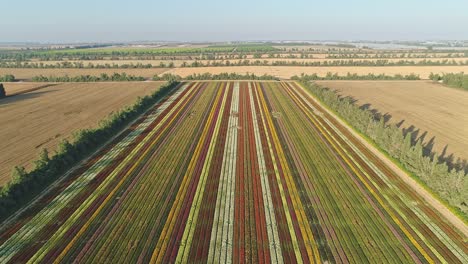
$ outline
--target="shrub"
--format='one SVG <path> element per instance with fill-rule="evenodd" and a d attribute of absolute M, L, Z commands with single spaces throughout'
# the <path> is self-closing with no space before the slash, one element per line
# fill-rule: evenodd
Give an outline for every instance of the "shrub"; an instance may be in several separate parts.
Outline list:
<path fill-rule="evenodd" d="M 15 76 L 11 75 L 7 74 L 9 75 L 0 76 L 0 82 L 12 82 L 16 81 Z"/>

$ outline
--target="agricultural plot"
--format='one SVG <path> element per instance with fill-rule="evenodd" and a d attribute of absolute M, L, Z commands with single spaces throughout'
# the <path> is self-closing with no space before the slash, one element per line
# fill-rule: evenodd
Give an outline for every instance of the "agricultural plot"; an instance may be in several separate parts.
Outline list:
<path fill-rule="evenodd" d="M 112 113 L 132 104 L 138 96 L 142 97 L 155 91 L 161 86 L 162 82 L 121 82 L 119 83 L 69 83 L 49 85 L 42 83 L 5 83 L 7 95 L 17 95 L 0 100 L 0 150 L 0 185 L 7 183 L 11 178 L 11 173 L 14 166 L 23 166 L 28 170 L 35 168 L 32 161 L 37 159 L 39 154 L 44 147 L 52 154 L 56 149 L 62 139 L 72 140 L 73 132 L 84 129 L 97 127 L 100 121 Z"/>
<path fill-rule="evenodd" d="M 401 61 L 419 63 L 429 60 L 435 62 L 439 62 L 446 59 L 408 58 L 391 58 L 387 59 L 377 58 L 361 58 L 345 59 L 341 58 L 337 59 L 331 58 L 320 58 L 326 56 L 326 54 L 313 54 L 314 58 L 300 58 L 300 54 L 297 54 L 298 58 L 290 58 L 286 57 L 278 58 L 270 58 L 266 55 L 261 58 L 253 58 L 253 55 L 245 55 L 248 57 L 243 60 L 246 60 L 253 64 L 257 61 L 265 62 L 272 64 L 280 62 L 285 63 L 311 63 L 326 63 L 331 65 L 328 67 L 333 67 L 332 64 L 344 61 L 346 62 L 353 61 L 357 63 L 361 62 L 376 63 L 380 61 L 386 61 L 389 63 L 397 63 Z M 98 65 L 124 65 L 151 64 L 153 67 L 158 66 L 162 63 L 166 65 L 173 63 L 175 67 L 183 67 L 182 64 L 191 65 L 196 62 L 206 65 L 210 65 L 218 63 L 222 63 L 224 64 L 228 62 L 234 65 L 239 62 L 239 59 L 224 59 L 198 60 L 185 56 L 184 57 L 173 59 L 145 60 L 129 59 L 127 58 L 123 59 L 89 60 L 85 61 L 81 60 L 67 60 L 66 63 L 80 63 L 87 67 L 89 64 Z M 54 66 L 63 64 L 65 61 L 53 61 L 49 60 L 47 61 L 33 61 L 36 63 L 40 63 L 44 65 Z M 468 61 L 468 58 L 454 58 L 449 60 L 451 62 L 464 63 Z"/>
<path fill-rule="evenodd" d="M 55 69 L 42 69 L 20 68 L 0 68 L 0 75 L 10 74 L 14 75 L 16 79 L 26 81 L 31 80 L 33 77 L 42 75 L 46 77 L 51 77 L 49 76 L 58 77 L 67 76 L 72 77 L 84 75 L 98 76 L 102 74 L 106 74 L 111 75 L 115 73 L 121 74 L 125 73 L 129 75 L 146 77 L 147 78 L 151 78 L 156 74 L 160 74 L 164 73 L 167 69 L 160 68 L 142 69 L 114 69 L 110 68 L 102 69 L 75 69 L 71 68 Z"/>
<path fill-rule="evenodd" d="M 412 127 L 419 131 L 418 136 L 425 135 L 424 142 L 426 143 L 433 139 L 434 145 L 432 150 L 438 153 L 445 153 L 445 157 L 453 154 L 455 163 L 457 158 L 468 159 L 468 94 L 464 91 L 447 87 L 431 81 L 315 81 L 320 85 L 335 90 L 343 96 L 349 96 L 357 100 L 357 104 L 362 105 L 369 104 L 371 109 L 375 109 L 382 114 L 391 116 L 389 121 L 396 124 L 402 122 L 401 128 L 411 131 Z"/>
<path fill-rule="evenodd" d="M 171 73 L 185 77 L 194 74 L 202 74 L 208 72 L 212 74 L 229 73 L 264 75 L 265 74 L 272 75 L 281 78 L 288 79 L 295 75 L 308 74 L 316 74 L 319 76 L 324 77 L 329 72 L 344 76 L 348 74 L 348 73 L 362 75 L 373 74 L 383 74 L 393 76 L 397 74 L 405 75 L 414 74 L 418 75 L 423 79 L 429 79 L 429 75 L 432 73 L 437 73 L 441 74 L 445 73 L 464 72 L 468 72 L 468 66 L 464 65 L 465 66 L 403 66 L 381 67 L 369 67 L 361 66 L 357 67 L 349 66 L 314 67 L 292 66 L 233 66 L 211 67 L 175 68 L 167 70 L 165 73 Z M 15 71 L 21 69 L 17 69 L 8 72 L 16 76 Z M 0 69 L 0 73 L 4 70 Z"/>
<path fill-rule="evenodd" d="M 120 137 L 67 178 L 57 184 L 20 215 L 5 222 L 0 233 L 0 263 L 32 262 L 61 262 L 132 263 L 136 262 L 171 263 L 203 262 L 216 263 L 246 262 L 263 263 L 410 263 L 464 263 L 468 262 L 467 232 L 453 227 L 409 188 L 399 177 L 332 118 L 296 83 L 284 82 L 196 82 L 181 84 L 178 89 L 158 104 Z"/>
<path fill-rule="evenodd" d="M 344 76 L 349 73 L 361 75 L 374 74 L 383 74 L 391 76 L 398 74 L 405 75 L 414 74 L 418 75 L 423 79 L 429 79 L 429 75 L 432 73 L 442 74 L 447 73 L 468 72 L 468 65 L 456 66 L 393 66 L 389 67 L 385 66 L 381 67 L 375 66 L 361 66 L 357 67 L 353 66 L 331 66 L 327 67 L 303 66 L 225 66 L 161 68 L 126 68 L 128 69 L 121 68 L 117 69 L 109 68 L 102 69 L 92 68 L 53 68 L 49 69 L 45 68 L 0 68 L 0 75 L 10 74 L 21 80 L 26 81 L 30 80 L 34 77 L 42 75 L 48 77 L 52 76 L 57 77 L 68 76 L 72 77 L 84 75 L 98 76 L 103 73 L 110 75 L 115 73 L 139 76 L 150 79 L 155 75 L 160 75 L 167 73 L 178 75 L 185 77 L 195 74 L 203 74 L 208 72 L 212 74 L 231 73 L 244 74 L 248 73 L 258 75 L 272 75 L 284 79 L 290 79 L 291 76 L 305 74 L 316 74 L 322 77 L 326 76 L 329 72 Z"/>

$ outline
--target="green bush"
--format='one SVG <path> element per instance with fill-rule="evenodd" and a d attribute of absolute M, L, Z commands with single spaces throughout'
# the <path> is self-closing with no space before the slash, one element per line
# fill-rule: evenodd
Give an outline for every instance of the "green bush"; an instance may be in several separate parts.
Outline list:
<path fill-rule="evenodd" d="M 15 76 L 8 74 L 7 75 L 1 76 L 0 77 L 0 82 L 12 82 L 16 81 L 16 80 Z"/>
<path fill-rule="evenodd" d="M 463 73 L 449 73 L 441 75 L 431 73 L 429 77 L 430 77 L 431 80 L 436 81 L 442 81 L 442 83 L 448 86 L 465 90 L 468 90 L 468 75 L 467 75 L 462 72 Z"/>

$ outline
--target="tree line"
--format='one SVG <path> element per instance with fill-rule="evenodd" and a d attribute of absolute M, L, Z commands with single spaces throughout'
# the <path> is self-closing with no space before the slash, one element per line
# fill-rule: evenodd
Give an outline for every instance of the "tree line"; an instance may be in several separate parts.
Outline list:
<path fill-rule="evenodd" d="M 208 73 L 197 74 L 193 74 L 183 78 L 181 76 L 168 73 L 166 73 L 160 76 L 156 74 L 153 78 L 154 81 L 162 81 L 160 80 L 169 81 L 192 80 L 279 80 L 279 78 L 275 76 L 265 74 L 263 75 L 258 75 L 247 73 L 246 74 L 228 73 L 213 74 L 206 72 Z"/>
<path fill-rule="evenodd" d="M 361 75 L 355 74 L 357 73 L 352 74 L 348 72 L 347 75 L 341 76 L 336 73 L 328 72 L 324 77 L 318 76 L 316 73 L 309 75 L 303 73 L 299 76 L 296 75 L 290 78 L 293 80 L 305 81 L 324 80 L 420 80 L 419 76 L 412 73 L 408 75 L 404 75 L 398 74 L 392 76 L 384 74 L 376 74 L 370 73 L 366 75 Z"/>
<path fill-rule="evenodd" d="M 37 195 L 53 182 L 61 177 L 71 168 L 79 163 L 94 152 L 108 140 L 116 135 L 132 121 L 147 111 L 152 106 L 162 98 L 171 93 L 178 84 L 177 82 L 169 82 L 150 95 L 140 98 L 132 105 L 112 114 L 106 119 L 100 123 L 99 127 L 94 129 L 84 129 L 74 134 L 74 140 L 71 142 L 65 139 L 59 145 L 55 153 L 51 156 L 47 150 L 43 149 L 38 158 L 34 163 L 34 168 L 30 171 L 26 171 L 24 167 L 17 166 L 13 169 L 12 176 L 12 180 L 0 189 L 0 222 L 29 202 Z"/>
<path fill-rule="evenodd" d="M 140 69 L 147 68 L 169 68 L 174 67 L 173 61 L 167 64 L 162 62 L 158 65 L 153 65 L 149 63 L 145 64 L 141 63 L 119 64 L 114 63 L 110 64 L 109 63 L 101 64 L 88 63 L 86 64 L 82 62 L 72 62 L 64 61 L 62 62 L 58 62 L 54 64 L 50 64 L 42 62 L 0 62 L 0 68 L 23 68 L 44 69 L 67 68 L 72 68 L 95 69 L 103 69 L 112 68 L 117 69 L 140 68 Z"/>
<path fill-rule="evenodd" d="M 464 52 L 466 53 L 449 53 L 446 55 L 442 55 L 438 56 L 435 54 L 428 54 L 422 53 L 424 54 L 414 53 L 403 53 L 399 54 L 391 53 L 387 53 L 365 54 L 330 54 L 326 56 L 326 58 L 339 59 L 362 58 L 402 58 L 400 59 L 407 58 L 435 58 L 442 59 L 447 58 L 445 59 L 452 58 L 463 58 L 468 57 L 468 52 Z"/>
<path fill-rule="evenodd" d="M 463 169 L 454 169 L 440 156 L 433 152 L 429 153 L 425 151 L 422 139 L 414 141 L 411 133 L 405 133 L 395 124 L 387 124 L 382 116 L 378 116 L 368 109 L 365 109 L 355 104 L 351 98 L 347 97 L 342 97 L 330 89 L 321 87 L 309 81 L 309 79 L 303 78 L 296 79 L 316 97 L 346 121 L 359 132 L 365 135 L 390 156 L 397 161 L 419 181 L 426 185 L 453 209 L 458 214 L 466 220 L 467 219 L 468 207 L 467 195 L 468 178 Z"/>
<path fill-rule="evenodd" d="M 387 60 L 377 60 L 373 61 L 367 60 L 345 60 L 323 61 L 278 61 L 258 60 L 250 60 L 247 59 L 243 60 L 239 60 L 235 62 L 229 60 L 223 61 L 209 61 L 205 62 L 197 60 L 190 63 L 184 61 L 179 67 L 213 67 L 236 66 L 292 66 L 315 67 L 327 67 L 354 66 L 373 67 L 380 66 L 378 67 L 389 66 L 436 66 L 459 65 L 468 65 L 468 60 L 464 61 L 446 60 L 431 61 L 431 60 L 414 61 L 408 60 L 391 61 Z"/>
<path fill-rule="evenodd" d="M 0 76 L 0 82 L 12 82 L 16 81 L 16 80 L 15 76 L 10 74 L 5 74 L 7 75 Z"/>
<path fill-rule="evenodd" d="M 468 90 L 468 75 L 463 73 L 447 73 L 442 75 L 438 74 L 435 74 L 431 73 L 429 77 L 431 80 L 439 82 L 440 81 L 444 84 L 448 86 L 456 88 L 460 88 L 464 90 Z"/>
<path fill-rule="evenodd" d="M 265 75 L 257 75 L 249 73 L 244 74 L 230 73 L 210 74 L 212 73 L 193 74 L 183 78 L 181 76 L 168 73 L 160 75 L 155 75 L 153 78 L 154 81 L 169 81 L 192 80 L 281 80 L 277 77 L 272 75 L 263 74 Z M 382 74 L 373 74 L 361 75 L 348 73 L 347 75 L 341 76 L 336 73 L 328 72 L 325 76 L 321 77 L 316 74 L 307 75 L 303 73 L 299 76 L 294 76 L 290 78 L 293 80 L 304 80 L 308 81 L 321 80 L 420 80 L 419 75 L 412 74 L 406 75 L 397 74 L 393 76 Z"/>
<path fill-rule="evenodd" d="M 297 66 L 328 67 L 351 66 L 378 67 L 389 66 L 427 66 L 468 65 L 468 60 L 464 61 L 458 61 L 445 59 L 436 61 L 428 60 L 415 61 L 407 60 L 392 61 L 386 60 L 342 60 L 320 61 L 295 61 L 297 60 L 286 61 L 251 60 L 247 59 L 235 61 L 220 59 L 222 60 L 209 60 L 204 62 L 198 58 L 190 63 L 183 61 L 179 67 L 213 67 L 236 66 Z M 143 63 L 118 64 L 114 63 L 96 64 L 90 63 L 86 64 L 82 62 L 69 62 L 65 61 L 60 63 L 50 64 L 39 62 L 0 62 L 0 68 L 34 68 L 43 69 L 66 68 L 102 69 L 122 69 L 137 68 L 141 69 L 148 68 L 175 68 L 174 62 L 160 62 L 157 66 L 150 63 L 143 64 Z"/>
<path fill-rule="evenodd" d="M 10 51 L 0 53 L 0 60 L 8 60 L 23 61 L 31 59 L 52 60 L 61 60 L 65 58 L 86 59 L 110 56 L 117 57 L 122 57 L 159 56 L 184 55 L 191 55 L 195 56 L 203 54 L 221 54 L 244 53 L 257 53 L 261 52 L 265 53 L 278 51 L 279 50 L 269 45 L 240 45 L 236 46 L 230 45 L 225 46 L 213 46 L 198 48 L 192 48 L 188 47 L 182 48 L 158 48 L 136 49 L 73 49 L 51 50 L 44 50 Z"/>
<path fill-rule="evenodd" d="M 63 76 L 51 76 L 47 77 L 42 75 L 32 77 L 32 82 L 93 82 L 116 81 L 142 81 L 146 80 L 144 77 L 140 76 L 129 75 L 125 73 L 114 73 L 111 75 L 105 74 L 107 73 L 103 73 L 98 76 L 87 75 L 83 75 L 75 76 L 71 77 L 67 75 Z"/>
<path fill-rule="evenodd" d="M 85 60 L 100 60 L 111 57 L 115 59 L 124 58 L 154 59 L 160 56 L 192 56 L 206 59 L 221 56 L 244 58 L 248 54 L 253 54 L 255 58 L 260 58 L 259 54 L 265 54 L 272 58 L 280 54 L 286 54 L 292 58 L 298 57 L 292 53 L 300 53 L 300 58 L 307 58 L 314 54 L 321 54 L 326 53 L 328 58 L 349 58 L 370 57 L 374 56 L 377 58 L 396 58 L 401 56 L 401 51 L 396 50 L 381 52 L 370 52 L 366 50 L 326 49 L 308 49 L 294 50 L 278 49 L 268 45 L 261 45 L 248 47 L 241 45 L 237 47 L 233 46 L 218 47 L 214 46 L 203 48 L 172 48 L 150 49 L 80 49 L 46 50 L 6 51 L 0 52 L 0 60 L 25 61 L 36 59 L 47 61 L 51 61 L 68 59 Z M 450 58 L 461 57 L 468 57 L 468 52 L 460 52 L 460 50 L 440 50 L 422 51 L 418 50 L 406 52 L 406 58 L 429 58 L 433 56 L 428 54 L 449 53 L 438 57 Z"/>
<path fill-rule="evenodd" d="M 410 60 L 401 60 L 397 61 L 381 60 L 344 60 L 322 61 L 311 62 L 309 61 L 273 61 L 270 66 L 313 66 L 318 67 L 341 66 L 362 66 L 366 67 L 385 66 L 435 66 L 458 65 L 468 65 L 468 60 L 464 61 L 459 61 L 444 59 L 446 60 L 439 60 L 435 61 L 429 60 L 414 61 Z"/>

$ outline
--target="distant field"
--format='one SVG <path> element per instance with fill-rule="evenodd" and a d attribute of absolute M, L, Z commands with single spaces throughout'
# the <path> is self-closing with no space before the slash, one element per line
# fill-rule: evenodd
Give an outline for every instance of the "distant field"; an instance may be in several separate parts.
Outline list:
<path fill-rule="evenodd" d="M 414 56 L 423 56 L 427 59 L 455 59 L 460 58 L 468 59 L 463 53 L 410 53 L 380 53 L 376 54 L 375 52 L 363 53 L 349 53 L 344 54 L 336 53 L 328 53 L 320 51 L 318 53 L 312 52 L 314 53 L 305 52 L 314 59 L 333 59 L 336 55 L 336 59 L 397 59 L 395 60 L 406 59 L 424 59 L 422 58 L 408 58 L 409 55 Z M 123 61 L 128 60 L 136 60 L 143 63 L 149 60 L 166 60 L 169 58 L 172 60 L 189 60 L 190 57 L 194 59 L 201 54 L 195 55 L 186 54 L 180 53 L 182 54 L 164 54 L 148 56 L 136 56 L 132 55 L 118 56 L 107 55 L 99 56 L 94 59 L 98 61 L 109 60 Z M 279 50 L 272 53 L 276 56 L 280 55 L 281 58 L 293 60 L 307 60 L 307 58 L 302 59 L 301 56 L 302 53 L 298 51 L 283 51 Z M 254 53 L 250 52 L 244 54 L 244 59 L 254 59 Z M 270 59 L 270 54 L 260 52 L 261 59 Z M 241 55 L 236 53 L 230 54 L 217 54 L 217 56 L 225 57 L 226 56 L 237 56 Z M 38 62 L 41 61 L 39 58 L 33 58 L 28 61 Z M 42 60 L 42 63 L 48 63 L 52 60 Z M 74 61 L 71 59 L 63 58 L 63 61 Z M 82 60 L 83 64 L 92 60 Z M 132 48 L 122 48 L 123 51 Z M 288 56 L 294 56 L 297 58 L 288 58 Z M 144 50 L 144 48 L 139 48 L 139 50 Z M 381 58 L 387 56 L 390 58 Z"/>
<path fill-rule="evenodd" d="M 49 54 L 53 55 L 64 54 L 70 55 L 79 54 L 85 54 L 89 55 L 96 54 L 106 54 L 113 55 L 118 53 L 133 54 L 175 54 L 208 52 L 212 53 L 219 52 L 232 52 L 237 50 L 240 52 L 271 51 L 277 50 L 270 45 L 256 44 L 240 44 L 238 45 L 234 44 L 230 45 L 214 45 L 203 47 L 198 46 L 176 47 L 167 47 L 167 46 L 151 48 L 137 47 L 111 47 L 99 48 L 77 49 L 62 49 L 42 51 L 34 51 L 30 53 L 39 54 Z"/>
<path fill-rule="evenodd" d="M 325 76 L 328 72 L 337 73 L 345 76 L 348 72 L 363 75 L 370 73 L 392 75 L 398 74 L 407 75 L 413 73 L 421 76 L 421 78 L 428 79 L 430 73 L 439 73 L 468 72 L 468 65 L 466 66 L 404 66 L 366 67 L 362 66 L 356 67 L 343 66 L 333 67 L 315 67 L 293 66 L 237 66 L 177 68 L 124 69 L 40 69 L 18 68 L 0 68 L 0 75 L 11 74 L 21 80 L 29 80 L 35 76 L 42 75 L 47 76 L 64 76 L 93 75 L 97 76 L 103 73 L 111 74 L 116 73 L 126 73 L 131 75 L 140 76 L 147 78 L 152 78 L 155 74 L 170 73 L 179 75 L 183 77 L 193 74 L 200 74 L 208 72 L 215 74 L 226 72 L 243 74 L 248 73 L 253 73 L 259 75 L 267 74 L 276 76 L 280 78 L 287 79 L 294 75 L 300 75 L 301 73 L 310 74 L 316 73 L 320 76 Z"/>
<path fill-rule="evenodd" d="M 340 75 L 346 75 L 348 72 L 352 74 L 355 73 L 361 75 L 370 73 L 391 75 L 400 74 L 405 75 L 413 73 L 418 75 L 422 78 L 428 79 L 430 73 L 441 73 L 464 72 L 468 72 L 468 66 L 404 66 L 382 67 L 313 67 L 291 66 L 234 66 L 232 67 L 210 67 L 188 68 L 177 68 L 168 70 L 167 72 L 179 75 L 184 77 L 193 74 L 209 72 L 213 74 L 217 74 L 225 72 L 232 73 L 238 73 L 242 74 L 249 73 L 253 73 L 257 75 L 267 74 L 276 76 L 280 78 L 288 79 L 294 75 L 300 75 L 301 73 L 310 74 L 316 73 L 320 76 L 325 76 L 328 72 L 337 73 Z"/>
<path fill-rule="evenodd" d="M 354 97 L 360 105 L 369 103 L 371 108 L 376 109 L 381 113 L 387 113 L 391 115 L 391 122 L 396 123 L 405 120 L 401 127 L 406 128 L 413 126 L 420 130 L 419 136 L 426 131 L 428 132 L 425 138 L 426 142 L 435 136 L 435 143 L 434 149 L 440 154 L 447 144 L 447 154 L 452 154 L 456 157 L 468 158 L 468 92 L 446 87 L 429 81 L 317 81 L 318 84 L 337 90 L 344 95 Z"/>
<path fill-rule="evenodd" d="M 67 75 L 71 77 L 75 76 L 84 75 L 90 75 L 97 76 L 103 73 L 109 74 L 118 73 L 126 73 L 130 75 L 141 76 L 149 78 L 153 77 L 155 74 L 159 74 L 168 70 L 156 68 L 152 69 L 40 69 L 18 68 L 14 68 L 10 69 L 6 68 L 0 68 L 0 75 L 10 74 L 14 75 L 17 79 L 24 80 L 29 80 L 35 76 L 42 75 L 47 77 L 52 76 L 63 76 Z"/>
<path fill-rule="evenodd" d="M 277 62 L 282 62 L 289 63 L 296 62 L 300 63 L 305 62 L 311 63 L 318 62 L 324 62 L 349 61 L 353 61 L 357 62 L 366 61 L 374 62 L 383 60 L 394 63 L 401 61 L 405 61 L 417 63 L 425 60 L 434 62 L 446 60 L 458 62 L 467 62 L 468 58 L 453 58 L 449 59 L 435 58 L 392 58 L 388 59 L 382 58 L 360 58 L 340 59 L 324 58 L 318 57 L 314 54 L 314 58 L 273 58 L 264 57 L 259 59 L 248 56 L 248 60 L 252 63 L 258 60 L 262 62 L 266 61 L 270 63 Z M 181 66 L 184 62 L 189 65 L 194 62 L 197 61 L 204 64 L 210 63 L 223 62 L 238 63 L 240 59 L 227 59 L 205 60 L 198 60 L 193 59 L 180 59 L 174 60 L 170 59 L 152 60 L 123 59 L 115 60 L 110 59 L 102 60 L 68 60 L 65 62 L 76 63 L 82 63 L 85 67 L 90 63 L 97 65 L 103 65 L 107 64 L 112 65 L 139 64 L 152 64 L 153 66 L 157 66 L 161 63 L 167 64 L 172 63 L 177 67 Z M 65 61 L 33 61 L 36 63 L 41 63 L 45 65 L 54 65 L 63 63 Z M 240 61 L 244 61 L 244 58 Z"/>
<path fill-rule="evenodd" d="M 347 47 L 335 45 L 312 44 L 302 44 L 294 45 L 296 44 L 291 44 L 289 45 L 274 45 L 273 47 L 280 49 L 285 49 L 288 51 L 294 50 L 297 51 L 297 50 L 302 51 L 307 51 L 310 49 L 319 50 L 323 50 L 325 51 L 331 49 L 337 49 L 349 51 L 357 51 L 360 49 L 352 47 Z"/>
<path fill-rule="evenodd" d="M 0 100 L 0 150 L 0 186 L 9 180 L 13 166 L 22 165 L 29 169 L 32 168 L 31 163 L 35 159 L 42 148 L 47 148 L 52 154 L 60 140 L 71 137 L 72 132 L 85 128 L 95 127 L 98 123 L 110 113 L 134 102 L 137 96 L 142 96 L 148 94 L 158 88 L 161 83 L 157 82 L 126 83 L 92 83 L 88 84 L 80 83 L 61 84 Z M 6 84 L 6 92 L 37 86 L 35 84 L 25 83 L 18 85 Z"/>

